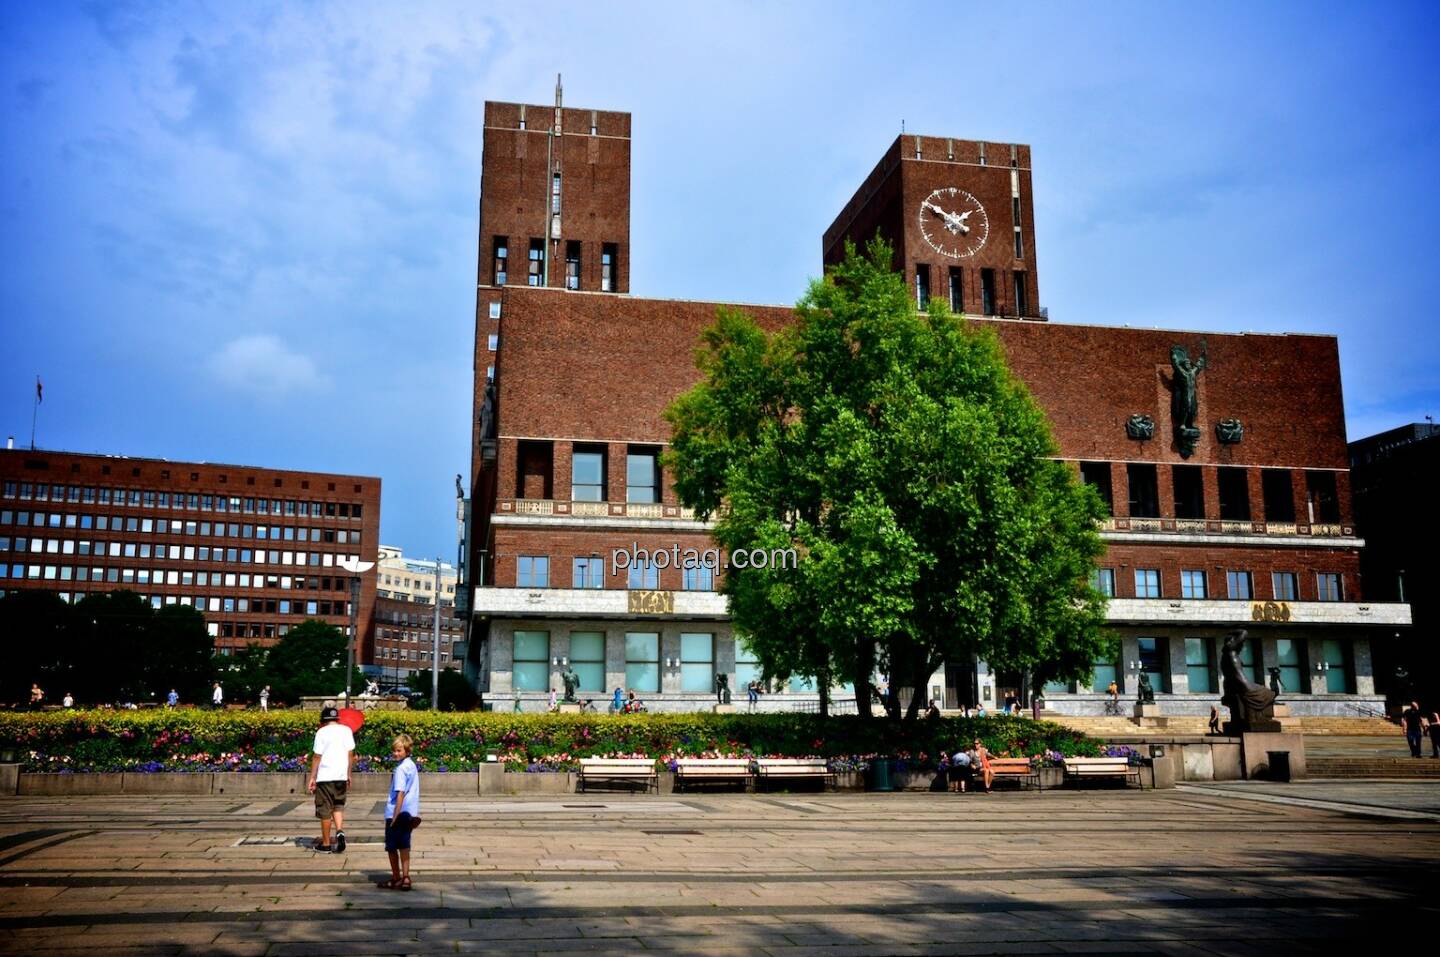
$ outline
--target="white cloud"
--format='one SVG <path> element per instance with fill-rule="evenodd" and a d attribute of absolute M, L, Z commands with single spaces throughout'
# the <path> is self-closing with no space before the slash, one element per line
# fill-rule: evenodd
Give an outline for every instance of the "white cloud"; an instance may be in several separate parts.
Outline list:
<path fill-rule="evenodd" d="M 227 344 L 209 363 L 209 371 L 223 383 L 233 388 L 266 397 L 273 397 L 298 392 L 327 391 L 330 386 L 330 379 L 321 372 L 309 357 L 290 350 L 278 337 L 271 335 L 255 335 L 238 338 Z"/>

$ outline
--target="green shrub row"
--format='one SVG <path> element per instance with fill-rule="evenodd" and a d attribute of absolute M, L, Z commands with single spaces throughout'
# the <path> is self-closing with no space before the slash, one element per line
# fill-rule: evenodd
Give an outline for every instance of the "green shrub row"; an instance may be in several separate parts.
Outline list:
<path fill-rule="evenodd" d="M 537 715 L 493 713 L 378 712 L 370 715 L 357 737 L 357 770 L 377 770 L 387 766 L 391 740 L 402 731 L 414 738 L 416 759 L 428 772 L 474 770 L 492 753 L 511 770 L 554 771 L 574 769 L 582 756 L 644 756 L 663 764 L 684 756 L 825 757 L 836 770 L 863 768 L 873 757 L 891 757 L 917 768 L 932 768 L 945 754 L 979 737 L 995 755 L 1026 756 L 1052 761 L 1063 755 L 1098 754 L 1101 744 L 1063 726 L 1016 717 L 940 718 L 906 724 L 848 716 L 824 718 L 811 714 Z M 27 771 L 293 771 L 305 767 L 317 722 L 314 713 L 177 710 L 150 711 L 82 711 L 0 714 L 0 751 L 12 751 Z"/>

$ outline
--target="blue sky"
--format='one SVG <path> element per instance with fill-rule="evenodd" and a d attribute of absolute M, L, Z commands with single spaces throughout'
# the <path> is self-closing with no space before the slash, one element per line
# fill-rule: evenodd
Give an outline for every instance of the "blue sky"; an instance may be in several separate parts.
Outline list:
<path fill-rule="evenodd" d="M 383 477 L 382 538 L 417 555 L 454 555 L 453 475 L 467 470 L 482 101 L 549 101 L 556 71 L 565 73 L 566 104 L 634 113 L 632 286 L 637 295 L 792 303 L 819 269 L 820 234 L 899 130 L 1033 144 L 1041 299 L 1053 320 L 1188 329 L 1323 332 L 1339 335 L 1351 438 L 1440 413 L 1436 174 L 1440 171 L 1440 8 L 1433 4 L 559 4 L 542 7 L 473 3 L 8 3 L 0 11 L 0 433 L 28 443 L 35 374 L 46 382 L 37 441 L 43 447 L 370 474 Z"/>

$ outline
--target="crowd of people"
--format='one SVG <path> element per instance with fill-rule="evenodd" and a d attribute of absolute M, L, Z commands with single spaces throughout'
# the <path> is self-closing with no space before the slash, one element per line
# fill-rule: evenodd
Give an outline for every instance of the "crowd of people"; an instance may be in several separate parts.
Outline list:
<path fill-rule="evenodd" d="M 954 793 L 968 793 L 977 780 L 984 793 L 990 793 L 993 785 L 994 775 L 991 765 L 991 754 L 978 737 L 970 746 L 957 750 L 951 757 L 947 771 L 949 790 Z"/>

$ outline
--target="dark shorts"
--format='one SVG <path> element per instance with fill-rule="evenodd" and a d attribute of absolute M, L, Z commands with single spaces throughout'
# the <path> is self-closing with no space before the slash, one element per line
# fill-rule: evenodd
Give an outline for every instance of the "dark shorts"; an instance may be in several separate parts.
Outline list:
<path fill-rule="evenodd" d="M 317 782 L 314 794 L 316 813 L 317 818 L 323 820 L 332 820 L 335 809 L 343 810 L 346 802 L 347 782 L 342 781 Z"/>
<path fill-rule="evenodd" d="M 386 851 L 410 850 L 411 846 L 411 816 L 406 812 L 400 812 L 394 819 L 386 821 L 384 831 L 384 845 Z"/>
<path fill-rule="evenodd" d="M 973 771 L 971 765 L 953 765 L 949 768 L 948 779 L 952 782 L 968 782 L 973 780 Z"/>

